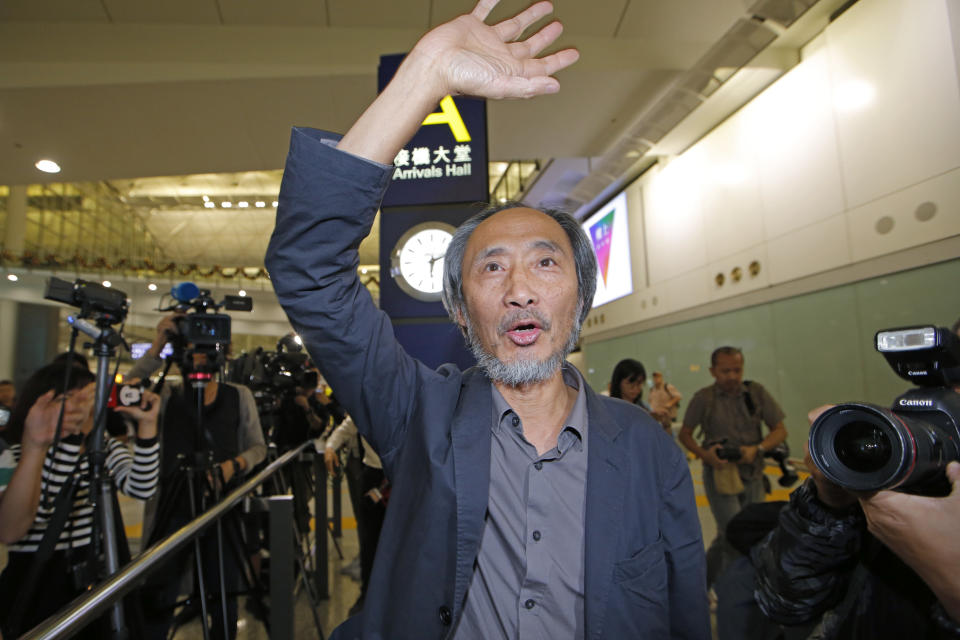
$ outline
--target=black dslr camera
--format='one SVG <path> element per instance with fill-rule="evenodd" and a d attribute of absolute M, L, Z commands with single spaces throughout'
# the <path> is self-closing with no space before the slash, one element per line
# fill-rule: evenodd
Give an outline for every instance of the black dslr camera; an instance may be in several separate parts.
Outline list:
<path fill-rule="evenodd" d="M 831 482 L 851 490 L 868 491 L 891 489 L 927 495 L 946 495 L 950 489 L 943 470 L 951 460 L 960 460 L 960 395 L 950 387 L 960 384 L 960 339 L 947 328 L 928 326 L 882 330 L 875 336 L 875 347 L 899 376 L 919 386 L 896 398 L 891 409 L 867 403 L 853 402 L 835 406 L 820 416 L 811 427 L 809 441 L 810 454 L 814 463 Z"/>
<path fill-rule="evenodd" d="M 782 487 L 789 487 L 796 483 L 799 477 L 795 467 L 789 461 L 789 447 L 785 441 L 764 452 L 763 457 L 772 459 L 777 462 L 781 472 L 781 477 L 777 480 Z M 742 453 L 739 445 L 729 444 L 725 438 L 714 442 L 708 443 L 708 447 L 717 444 L 721 445 L 716 452 L 720 459 L 732 462 L 736 462 L 741 459 Z"/>

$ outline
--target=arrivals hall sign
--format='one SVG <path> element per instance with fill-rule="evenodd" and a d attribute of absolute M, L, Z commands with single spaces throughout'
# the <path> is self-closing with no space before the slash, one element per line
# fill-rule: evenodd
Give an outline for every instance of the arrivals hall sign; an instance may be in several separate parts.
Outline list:
<path fill-rule="evenodd" d="M 436 111 L 428 115 L 416 135 L 395 157 L 393 179 L 381 204 L 386 207 L 459 202 L 485 202 L 489 199 L 486 115 L 486 102 L 479 99 L 448 96 L 442 99 Z M 379 88 L 381 92 L 393 76 L 404 56 L 396 55 L 381 56 L 379 71 Z"/>

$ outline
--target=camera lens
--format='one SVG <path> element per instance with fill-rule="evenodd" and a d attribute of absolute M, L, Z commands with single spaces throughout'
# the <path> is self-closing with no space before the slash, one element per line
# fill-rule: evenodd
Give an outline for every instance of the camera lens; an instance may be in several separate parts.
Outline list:
<path fill-rule="evenodd" d="M 853 421 L 839 428 L 834 438 L 834 448 L 841 463 L 852 470 L 862 473 L 873 473 L 881 470 L 889 463 L 892 452 L 890 440 L 882 430 L 873 424 L 865 421 Z"/>
<path fill-rule="evenodd" d="M 937 423 L 937 414 L 927 411 L 897 411 L 866 403 L 848 403 L 835 406 L 822 414 L 811 426 L 809 444 L 810 458 L 829 481 L 848 489 L 866 491 L 899 488 L 926 492 L 943 477 L 943 471 L 950 460 L 960 460 L 960 450 L 955 432 Z"/>

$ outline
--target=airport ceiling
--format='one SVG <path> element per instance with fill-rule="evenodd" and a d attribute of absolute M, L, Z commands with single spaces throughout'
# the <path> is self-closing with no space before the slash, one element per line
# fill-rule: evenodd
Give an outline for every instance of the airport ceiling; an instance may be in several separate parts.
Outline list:
<path fill-rule="evenodd" d="M 176 247 L 188 242 L 190 253 L 209 256 L 210 246 L 237 260 L 258 265 L 273 221 L 273 202 L 292 124 L 344 131 L 375 95 L 378 56 L 408 50 L 423 31 L 473 7 L 471 0 L 31 0 L 4 0 L 0 5 L 0 184 L 77 181 L 109 181 L 147 220 L 156 237 L 179 238 L 163 249 L 174 259 L 181 258 Z M 560 74 L 561 94 L 537 99 L 535 103 L 495 102 L 488 106 L 490 159 L 497 160 L 601 157 L 654 101 L 738 21 L 754 15 L 756 6 L 811 4 L 811 0 L 555 0 L 555 14 L 567 27 L 557 47 L 577 46 L 583 57 L 575 67 Z M 202 209 L 201 195 L 251 201 L 245 210 Z M 63 171 L 54 177 L 39 173 L 33 163 L 44 157 L 55 158 Z M 503 0 L 492 16 L 495 21 L 521 9 L 527 0 Z M 227 242 L 230 229 L 244 230 L 237 242 Z M 362 262 L 376 263 L 375 251 L 367 251 Z"/>

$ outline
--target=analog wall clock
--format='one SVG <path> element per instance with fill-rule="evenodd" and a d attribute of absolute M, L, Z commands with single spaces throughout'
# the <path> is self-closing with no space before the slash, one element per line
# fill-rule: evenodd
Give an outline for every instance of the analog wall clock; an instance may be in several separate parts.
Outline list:
<path fill-rule="evenodd" d="M 415 299 L 431 302 L 440 300 L 443 280 L 443 269 L 445 253 L 455 230 L 453 226 L 445 223 L 433 221 L 419 224 L 410 228 L 399 239 L 391 253 L 391 275 L 402 290 Z"/>

